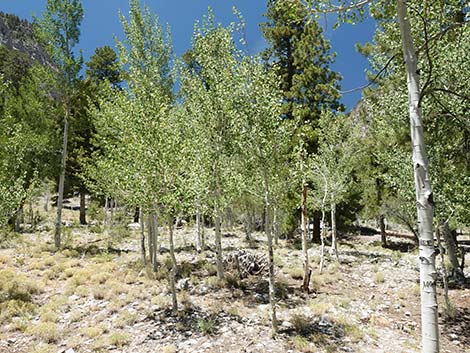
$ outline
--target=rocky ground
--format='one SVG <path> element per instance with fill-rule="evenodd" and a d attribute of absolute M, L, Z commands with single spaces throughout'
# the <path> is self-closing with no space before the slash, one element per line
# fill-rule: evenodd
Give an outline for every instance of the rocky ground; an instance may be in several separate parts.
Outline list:
<path fill-rule="evenodd" d="M 278 305 L 279 333 L 275 338 L 271 338 L 267 295 L 267 281 L 263 276 L 253 276 L 240 280 L 234 275 L 221 283 L 215 276 L 214 253 L 209 250 L 199 254 L 191 246 L 195 237 L 194 228 L 187 226 L 178 230 L 176 236 L 180 269 L 178 284 L 179 312 L 172 314 L 167 282 L 169 257 L 166 253 L 160 255 L 161 266 L 157 274 L 143 266 L 139 252 L 139 232 L 121 226 L 107 234 L 98 225 L 80 226 L 70 223 L 64 230 L 65 249 L 55 253 L 52 244 L 52 225 L 47 223 L 32 233 L 24 233 L 14 240 L 3 244 L 4 249 L 0 250 L 0 353 L 158 352 L 398 352 L 420 352 L 420 314 L 417 251 L 406 239 L 390 238 L 390 249 L 381 249 L 378 235 L 344 235 L 340 238 L 339 262 L 327 255 L 324 273 L 319 273 L 319 247 L 313 244 L 309 253 L 313 263 L 312 293 L 307 294 L 300 291 L 302 273 L 301 254 L 298 242 L 281 240 L 275 251 Z M 470 353 L 470 289 L 464 287 L 449 290 L 453 310 L 446 310 L 440 288 L 439 293 L 442 352 Z M 223 245 L 226 251 L 247 247 L 240 232 L 235 230 L 224 234 Z M 265 252 L 264 235 L 255 233 L 256 246 L 247 251 L 261 254 Z M 207 229 L 208 240 L 212 240 L 212 230 Z M 70 218 L 74 211 L 68 210 Z"/>

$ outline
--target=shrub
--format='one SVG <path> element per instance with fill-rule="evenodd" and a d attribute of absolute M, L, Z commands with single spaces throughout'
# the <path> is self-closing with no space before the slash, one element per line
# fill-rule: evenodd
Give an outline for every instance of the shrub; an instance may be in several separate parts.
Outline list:
<path fill-rule="evenodd" d="M 80 332 L 83 335 L 89 338 L 95 338 L 102 335 L 104 331 L 102 327 L 98 326 L 89 326 L 91 327 L 86 327 L 81 329 Z"/>
<path fill-rule="evenodd" d="M 122 347 L 129 344 L 131 340 L 130 335 L 126 333 L 121 331 L 117 331 L 109 335 L 108 340 L 109 345 L 114 345 L 118 347 Z"/>
<path fill-rule="evenodd" d="M 25 302 L 17 300 L 9 300 L 4 302 L 0 303 L 0 323 L 4 322 L 8 322 L 12 320 L 12 318 L 19 317 L 19 318 L 23 317 L 27 317 L 36 313 L 37 307 L 36 305 L 30 302 Z"/>
<path fill-rule="evenodd" d="M 291 317 L 290 322 L 294 330 L 299 334 L 307 334 L 309 330 L 311 325 L 311 321 L 310 318 L 305 315 L 301 313 L 294 313 Z"/>
<path fill-rule="evenodd" d="M 32 295 L 39 293 L 40 289 L 38 285 L 24 275 L 18 272 L 11 269 L 0 270 L 0 303 L 10 300 L 16 300 L 26 302 L 32 302 Z"/>
<path fill-rule="evenodd" d="M 210 318 L 200 318 L 197 322 L 196 326 L 198 330 L 202 333 L 206 335 L 210 335 L 216 332 L 216 321 L 212 318 L 208 317 Z"/>
<path fill-rule="evenodd" d="M 58 341 L 59 337 L 59 332 L 58 325 L 54 323 L 46 322 L 41 322 L 34 326 L 33 326 L 27 330 L 27 333 L 31 334 L 42 340 L 47 343 L 53 343 Z"/>

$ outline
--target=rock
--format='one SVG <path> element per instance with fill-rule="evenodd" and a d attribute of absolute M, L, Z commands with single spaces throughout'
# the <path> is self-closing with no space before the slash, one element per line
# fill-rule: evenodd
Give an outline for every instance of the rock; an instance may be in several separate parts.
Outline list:
<path fill-rule="evenodd" d="M 141 226 L 140 225 L 139 223 L 131 223 L 126 226 L 131 230 L 139 230 Z"/>
<path fill-rule="evenodd" d="M 187 290 L 189 287 L 190 282 L 189 278 L 184 278 L 180 280 L 179 280 L 176 285 L 176 289 L 180 291 L 183 290 Z"/>
<path fill-rule="evenodd" d="M 72 348 L 70 348 L 66 350 L 65 353 L 75 353 L 75 350 Z"/>
<path fill-rule="evenodd" d="M 405 312 L 405 316 L 410 317 L 411 317 L 411 312 L 407 311 Z"/>
<path fill-rule="evenodd" d="M 360 321 L 364 323 L 369 322 L 370 320 L 370 314 L 367 312 L 362 312 L 360 317 Z"/>
<path fill-rule="evenodd" d="M 281 326 L 282 327 L 287 329 L 291 327 L 291 326 L 290 322 L 286 321 L 282 321 Z"/>

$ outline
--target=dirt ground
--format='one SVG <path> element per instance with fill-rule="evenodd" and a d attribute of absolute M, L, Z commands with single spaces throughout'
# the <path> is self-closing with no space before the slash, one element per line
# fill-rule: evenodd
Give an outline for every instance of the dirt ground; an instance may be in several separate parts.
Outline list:
<path fill-rule="evenodd" d="M 235 274 L 229 274 L 223 283 L 215 277 L 215 254 L 210 250 L 198 254 L 192 245 L 196 237 L 194 226 L 186 226 L 176 232 L 177 257 L 179 264 L 178 294 L 179 310 L 175 316 L 171 312 L 171 299 L 168 289 L 168 263 L 166 233 L 162 230 L 162 252 L 159 256 L 160 267 L 157 273 L 142 265 L 139 250 L 139 232 L 122 225 L 108 232 L 96 223 L 84 226 L 75 225 L 76 211 L 66 210 L 67 226 L 63 229 L 65 248 L 55 253 L 52 245 L 53 235 L 52 216 L 37 227 L 36 232 L 26 232 L 6 244 L 0 252 L 0 353 L 97 352 L 350 352 L 404 353 L 420 351 L 420 312 L 417 251 L 408 240 L 390 237 L 390 248 L 382 249 L 378 235 L 344 235 L 340 236 L 339 261 L 327 254 L 323 273 L 319 273 L 319 245 L 313 244 L 309 252 L 313 271 L 310 294 L 301 292 L 302 258 L 299 242 L 282 240 L 275 249 L 277 310 L 280 334 L 271 338 L 267 292 L 267 280 L 263 275 L 253 276 L 240 280 Z M 445 308 L 442 291 L 439 287 L 441 352 L 470 353 L 470 286 L 450 289 L 451 311 Z M 266 252 L 264 234 L 255 234 L 255 244 L 249 248 L 240 230 L 224 231 L 223 246 L 226 253 L 242 248 L 260 256 Z M 209 246 L 213 241 L 213 229 L 206 229 Z"/>

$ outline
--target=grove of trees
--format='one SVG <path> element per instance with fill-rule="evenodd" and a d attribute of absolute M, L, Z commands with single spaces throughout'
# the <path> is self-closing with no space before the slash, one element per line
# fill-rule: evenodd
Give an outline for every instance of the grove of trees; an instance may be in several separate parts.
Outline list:
<path fill-rule="evenodd" d="M 54 239 L 55 248 L 61 249 L 62 201 L 75 193 L 80 196 L 80 223 L 84 225 L 87 196 L 106 206 L 117 203 L 140 220 L 142 262 L 157 272 L 160 236 L 168 236 L 172 261 L 169 282 L 174 313 L 179 310 L 175 284 L 179 269 L 173 238 L 176 218 L 197 223 L 196 248 L 200 253 L 214 244 L 218 280 L 225 278 L 222 230 L 237 222 L 244 227 L 248 243 L 255 228 L 264 231 L 267 240 L 266 257 L 268 261 L 270 320 L 273 336 L 277 331 L 274 249 L 279 238 L 301 238 L 303 258 L 303 291 L 310 292 L 311 273 L 316 270 L 309 258 L 309 247 L 322 246 L 322 265 L 326 243 L 331 245 L 330 253 L 339 261 L 338 233 L 360 221 L 370 221 L 380 229 L 383 247 L 387 246 L 386 223 L 405 226 L 419 246 L 422 334 L 422 351 L 439 352 L 435 234 L 443 236 L 450 263 L 449 280 L 464 281 L 453 233 L 469 226 L 470 190 L 470 59 L 469 5 L 462 1 L 341 1 L 268 0 L 265 23 L 259 25 L 268 47 L 257 55 L 249 55 L 237 38 L 241 24 L 220 25 L 211 10 L 195 27 L 190 47 L 182 57 L 174 55 L 169 27 L 163 28 L 157 15 L 137 0 L 130 0 L 130 14 L 119 14 L 125 37 L 116 41 L 117 52 L 109 46 L 97 48 L 86 67 L 74 48 L 79 45 L 80 25 L 84 15 L 80 0 L 48 0 L 45 13 L 34 21 L 35 38 L 48 52 L 54 67 L 45 67 L 19 52 L 0 47 L 0 226 L 18 231 L 22 208 L 48 185 L 57 184 L 57 215 Z M 331 69 L 335 56 L 316 19 L 327 13 L 338 15 L 338 24 L 357 21 L 369 14 L 377 21 L 373 42 L 358 45 L 358 50 L 370 60 L 369 85 L 363 89 L 363 98 L 349 114 L 341 104 L 340 74 Z M 214 226 L 214 239 L 206 239 L 205 225 Z M 243 20 L 237 11 L 235 21 Z"/>

